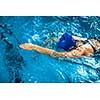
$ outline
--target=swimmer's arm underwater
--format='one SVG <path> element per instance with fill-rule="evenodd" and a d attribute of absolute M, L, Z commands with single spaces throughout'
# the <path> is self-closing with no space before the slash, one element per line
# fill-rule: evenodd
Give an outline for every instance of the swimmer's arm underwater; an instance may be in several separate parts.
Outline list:
<path fill-rule="evenodd" d="M 88 39 L 86 38 L 81 38 L 77 36 L 72 35 L 73 39 L 76 40 L 83 40 L 83 41 Z M 61 36 L 59 37 L 54 37 L 47 41 L 60 41 L 58 40 L 62 37 Z"/>
<path fill-rule="evenodd" d="M 83 38 L 73 35 L 72 34 L 72 38 L 75 40 L 84 40 L 82 41 L 87 40 L 87 38 Z M 51 40 L 59 41 L 59 40 L 61 37 L 62 36 L 59 37 L 51 38 Z"/>
<path fill-rule="evenodd" d="M 43 46 L 47 45 L 50 41 L 54 42 L 54 41 L 58 42 L 61 37 L 61 36 L 57 37 L 54 37 L 44 42 L 41 46 Z M 72 36 L 74 40 L 84 41 L 88 39 L 86 38 L 81 38 L 77 36 L 73 36 L 75 35 Z"/>
<path fill-rule="evenodd" d="M 55 57 L 70 57 L 74 58 L 81 57 L 83 54 L 84 56 L 85 50 L 86 49 L 82 46 L 81 46 L 74 50 L 72 50 L 68 52 L 57 52 L 53 50 L 46 48 L 40 47 L 40 46 L 28 43 L 24 43 L 26 44 L 22 44 L 18 47 L 28 50 L 34 50 L 40 53 L 42 53 Z"/>
<path fill-rule="evenodd" d="M 86 38 L 81 38 L 77 36 L 73 36 L 75 35 L 72 36 L 74 40 L 83 40 L 83 41 L 88 39 Z"/>
<path fill-rule="evenodd" d="M 44 41 L 44 43 L 40 46 L 45 46 L 46 45 L 50 42 L 56 42 L 54 41 L 58 42 L 61 37 L 52 37 L 51 39 Z"/>

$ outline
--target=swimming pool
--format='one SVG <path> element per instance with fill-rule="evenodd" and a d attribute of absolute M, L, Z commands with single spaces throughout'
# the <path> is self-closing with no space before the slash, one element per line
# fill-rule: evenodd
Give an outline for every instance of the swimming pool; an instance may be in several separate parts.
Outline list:
<path fill-rule="evenodd" d="M 100 82 L 100 61 L 99 63 L 100 57 L 100 53 L 98 52 L 88 57 L 83 57 L 75 59 L 69 58 L 54 58 L 47 55 L 41 54 L 35 51 L 30 51 L 24 50 L 19 48 L 18 45 L 22 43 L 28 42 L 40 45 L 49 48 L 56 50 L 60 50 L 61 49 L 57 47 L 56 42 L 49 42 L 49 44 L 43 45 L 42 44 L 46 41 L 52 37 L 57 37 L 61 35 L 66 31 L 72 34 L 72 35 L 76 35 L 82 37 L 90 38 L 94 37 L 99 36 L 100 32 L 100 17 L 98 16 L 9 16 L 3 16 L 1 17 L 0 18 L 0 53 L 1 57 L 0 58 L 0 80 L 1 84 L 3 82 L 8 83 L 6 82 L 15 83 L 91 83 Z"/>

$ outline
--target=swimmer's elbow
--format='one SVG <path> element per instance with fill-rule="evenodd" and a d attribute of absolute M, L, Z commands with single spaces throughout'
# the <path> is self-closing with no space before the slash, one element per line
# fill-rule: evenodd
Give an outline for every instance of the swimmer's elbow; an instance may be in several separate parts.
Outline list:
<path fill-rule="evenodd" d="M 66 57 L 75 58 L 81 57 L 83 55 L 78 55 L 70 53 L 68 53 L 64 56 Z"/>
<path fill-rule="evenodd" d="M 58 52 L 54 51 L 50 54 L 50 56 L 57 57 L 64 57 L 65 55 L 66 54 L 62 52 Z"/>
<path fill-rule="evenodd" d="M 78 50 L 73 50 L 69 52 L 66 52 L 65 56 L 67 57 L 76 58 L 83 56 L 84 56 L 84 50 L 80 49 L 76 49 Z"/>
<path fill-rule="evenodd" d="M 69 53 L 65 55 L 65 57 L 76 58 L 82 57 L 84 55 L 82 54 L 71 54 Z"/>
<path fill-rule="evenodd" d="M 77 55 L 69 52 L 54 52 L 49 56 L 58 57 L 65 57 L 76 58 L 81 57 L 81 55 Z"/>
<path fill-rule="evenodd" d="M 71 52 L 57 52 L 55 51 L 51 53 L 50 56 L 57 57 L 64 57 L 77 58 L 82 56 L 83 54 L 84 53 Z"/>

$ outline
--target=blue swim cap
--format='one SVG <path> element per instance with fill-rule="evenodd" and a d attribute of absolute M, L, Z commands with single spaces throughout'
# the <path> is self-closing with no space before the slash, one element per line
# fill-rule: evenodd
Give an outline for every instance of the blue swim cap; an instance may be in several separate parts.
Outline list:
<path fill-rule="evenodd" d="M 66 32 L 66 33 L 63 34 L 58 43 L 58 47 L 59 46 L 65 50 L 67 51 L 68 50 L 72 49 L 76 44 L 75 40 L 72 38 L 72 35 Z"/>

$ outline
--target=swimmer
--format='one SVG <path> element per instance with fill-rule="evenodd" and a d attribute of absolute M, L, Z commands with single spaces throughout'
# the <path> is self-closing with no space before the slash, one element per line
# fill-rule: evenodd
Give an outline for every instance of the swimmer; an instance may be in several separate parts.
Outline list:
<path fill-rule="evenodd" d="M 19 47 L 27 50 L 34 50 L 40 53 L 46 54 L 50 56 L 57 57 L 67 57 L 76 58 L 84 56 L 88 56 L 99 50 L 100 50 L 100 39 L 93 39 L 81 38 L 76 36 L 72 36 L 72 35 L 66 32 L 67 33 L 65 33 L 60 37 L 57 39 L 56 39 L 58 42 L 58 46 L 66 51 L 64 52 L 58 52 L 54 50 L 46 48 L 36 45 L 35 45 L 31 43 L 27 43 L 19 45 Z"/>

